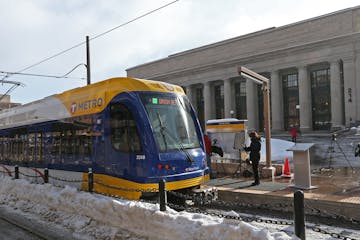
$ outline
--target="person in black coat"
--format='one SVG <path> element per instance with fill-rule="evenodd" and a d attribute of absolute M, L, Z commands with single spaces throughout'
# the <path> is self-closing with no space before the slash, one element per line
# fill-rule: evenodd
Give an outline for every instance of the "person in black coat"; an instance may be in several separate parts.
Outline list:
<path fill-rule="evenodd" d="M 255 181 L 251 184 L 252 186 L 259 185 L 260 183 L 258 167 L 259 167 L 260 155 L 261 145 L 260 138 L 257 132 L 255 131 L 253 131 L 249 133 L 249 137 L 251 138 L 251 143 L 249 147 L 244 147 L 244 150 L 248 152 L 250 152 L 250 160 L 252 164 L 252 167 Z"/>

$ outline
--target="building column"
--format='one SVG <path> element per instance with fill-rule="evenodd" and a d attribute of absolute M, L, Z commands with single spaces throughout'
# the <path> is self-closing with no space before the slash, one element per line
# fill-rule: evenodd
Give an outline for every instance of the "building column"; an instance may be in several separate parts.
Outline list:
<path fill-rule="evenodd" d="M 360 53 L 358 52 L 356 56 L 355 67 L 355 74 L 356 78 L 355 79 L 359 79 L 360 77 Z M 356 91 L 354 91 L 354 95 L 356 95 L 356 99 L 360 98 L 360 81 L 358 80 L 356 80 L 355 83 L 355 85 Z M 356 121 L 360 121 L 360 104 L 358 99 L 355 103 L 356 111 Z"/>
<path fill-rule="evenodd" d="M 190 86 L 186 86 L 186 94 L 195 112 L 198 113 L 197 104 L 196 100 L 198 99 L 194 98 L 194 93 L 195 87 L 194 89 L 193 85 L 188 85 Z"/>
<path fill-rule="evenodd" d="M 343 111 L 341 87 L 340 76 L 340 65 L 339 60 L 335 60 L 330 63 L 330 84 L 331 106 L 331 116 L 332 130 L 338 130 L 342 128 L 342 117 Z"/>
<path fill-rule="evenodd" d="M 233 110 L 233 103 L 234 99 L 232 93 L 233 92 L 232 89 L 231 79 L 228 79 L 224 80 L 224 112 L 225 118 L 230 118 L 232 117 L 230 111 Z"/>
<path fill-rule="evenodd" d="M 343 59 L 344 82 L 344 89 L 345 111 L 345 122 L 346 126 L 349 126 L 357 120 L 356 117 L 356 94 L 355 69 L 354 58 L 350 57 L 352 58 L 349 58 Z"/>
<path fill-rule="evenodd" d="M 312 130 L 312 113 L 311 92 L 311 86 L 309 77 L 306 66 L 302 66 L 298 67 L 298 75 L 299 93 L 300 117 L 300 130 L 305 132 L 308 131 Z"/>
<path fill-rule="evenodd" d="M 272 71 L 271 74 L 271 89 L 270 87 L 271 98 L 272 128 L 272 130 L 276 131 L 280 131 L 284 129 L 284 117 L 283 112 L 282 85 L 279 76 L 279 72 L 277 71 Z"/>
<path fill-rule="evenodd" d="M 193 100 L 192 87 L 191 85 L 187 86 L 186 87 L 186 94 L 191 104 L 193 104 Z"/>
<path fill-rule="evenodd" d="M 204 99 L 204 117 L 205 122 L 210 119 L 212 119 L 213 114 L 212 113 L 212 109 L 213 109 L 212 105 L 211 88 L 210 82 L 205 82 L 207 83 L 204 83 L 203 93 Z"/>
<path fill-rule="evenodd" d="M 259 125 L 258 112 L 258 98 L 256 88 L 256 86 L 254 82 L 250 80 L 246 80 L 246 99 L 247 111 L 248 129 L 255 129 L 259 131 L 263 131 L 263 129 L 258 129 Z"/>

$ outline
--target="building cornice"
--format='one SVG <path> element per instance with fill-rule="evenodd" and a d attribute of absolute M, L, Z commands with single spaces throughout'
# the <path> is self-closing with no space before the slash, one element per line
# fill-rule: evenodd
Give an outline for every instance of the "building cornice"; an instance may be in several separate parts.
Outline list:
<path fill-rule="evenodd" d="M 212 70 L 218 69 L 222 69 L 236 65 L 246 65 L 258 62 L 259 61 L 264 61 L 276 58 L 281 58 L 287 56 L 291 54 L 295 54 L 321 48 L 326 48 L 345 45 L 348 44 L 353 44 L 360 40 L 360 32 L 356 32 L 331 38 L 319 40 L 319 41 L 308 42 L 304 44 L 291 46 L 289 47 L 275 49 L 270 51 L 266 51 L 253 54 L 248 54 L 247 56 L 230 59 L 224 61 L 198 66 L 193 67 L 154 75 L 146 76 L 146 78 L 158 80 L 166 79 L 199 73 L 206 72 Z M 329 56 L 324 56 L 324 59 L 329 58 Z"/>
<path fill-rule="evenodd" d="M 177 57 L 184 56 L 198 52 L 205 51 L 212 48 L 229 44 L 239 41 L 244 40 L 258 36 L 273 32 L 279 31 L 310 22 L 332 16 L 347 13 L 345 12 L 350 12 L 355 10 L 360 9 L 360 4 L 359 6 L 355 6 L 330 13 L 303 20 L 278 27 L 271 27 L 261 30 L 247 34 L 228 39 L 221 41 L 205 45 L 195 48 L 177 53 L 171 54 L 167 57 L 134 66 L 125 70 L 128 71 L 140 67 L 146 66 L 152 64 L 159 63 L 170 60 Z"/>

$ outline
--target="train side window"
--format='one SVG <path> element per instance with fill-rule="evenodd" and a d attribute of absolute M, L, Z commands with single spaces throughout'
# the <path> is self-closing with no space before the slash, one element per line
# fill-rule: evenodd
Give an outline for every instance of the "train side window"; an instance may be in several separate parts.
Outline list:
<path fill-rule="evenodd" d="M 119 103 L 113 103 L 110 108 L 110 118 L 111 140 L 112 144 L 115 149 L 122 152 L 141 152 L 142 150 L 140 139 L 138 131 L 134 117 L 130 110 L 124 105 Z"/>
<path fill-rule="evenodd" d="M 28 136 L 28 161 L 33 162 L 31 161 L 35 161 L 35 156 L 36 138 L 35 133 L 29 133 Z"/>

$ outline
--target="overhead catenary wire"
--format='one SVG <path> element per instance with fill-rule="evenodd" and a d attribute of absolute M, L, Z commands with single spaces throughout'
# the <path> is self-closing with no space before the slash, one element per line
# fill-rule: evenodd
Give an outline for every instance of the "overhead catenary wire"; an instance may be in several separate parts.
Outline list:
<path fill-rule="evenodd" d="M 0 95 L 0 103 L 4 97 L 11 92 L 16 88 L 19 86 L 24 86 L 24 84 L 20 82 L 12 81 L 8 81 L 4 80 L 0 83 L 5 84 L 3 83 L 12 84 L 12 85 L 4 94 Z"/>
<path fill-rule="evenodd" d="M 172 2 L 171 2 L 160 7 L 150 11 L 133 19 L 128 21 L 113 28 L 109 30 L 95 36 L 89 39 L 92 40 L 96 39 L 113 31 L 117 29 L 133 22 L 144 17 L 162 9 L 170 5 L 175 3 L 176 2 L 180 0 L 176 0 Z"/>
<path fill-rule="evenodd" d="M 7 95 L 11 92 L 17 87 L 19 86 L 17 85 L 15 85 L 15 84 L 11 86 L 5 93 L 0 96 L 0 101 Z"/>
<path fill-rule="evenodd" d="M 98 34 L 91 38 L 89 38 L 89 41 L 94 40 L 107 34 L 119 28 L 127 25 L 133 22 L 151 14 L 173 4 L 180 0 L 176 0 L 162 6 L 148 12 L 132 19 L 128 21 L 110 29 L 102 33 Z M 87 42 L 83 41 L 71 47 L 53 55 L 46 58 L 22 69 L 18 71 L 15 72 L 18 73 L 18 74 L 43 63 L 61 55 L 74 49 L 81 46 Z M 1 81 L 12 76 L 13 75 L 5 75 L 0 81 Z"/>
<path fill-rule="evenodd" d="M 67 75 L 71 73 L 73 71 L 79 66 L 85 64 L 79 64 L 75 67 L 69 72 L 61 76 L 52 75 L 40 74 L 28 73 L 14 72 L 0 71 L 1 75 L 0 73 L 1 76 L 18 75 L 30 76 L 41 77 L 55 78 L 59 78 L 76 79 L 83 80 L 86 78 L 82 77 L 68 77 Z M 0 81 L 3 82 L 4 82 L 4 80 Z"/>
<path fill-rule="evenodd" d="M 7 76 L 16 75 L 34 76 L 39 77 L 59 78 L 76 79 L 80 79 L 82 80 L 86 78 L 66 77 L 77 68 L 82 65 L 86 65 L 85 66 L 87 65 L 82 63 L 77 65 L 68 72 L 65 74 L 61 76 L 50 75 L 38 74 L 25 73 L 15 72 L 0 71 L 0 76 L 4 76 L 4 77 L 0 82 L 2 84 L 6 83 L 7 84 L 12 84 L 12 85 L 4 94 L 0 95 L 0 101 L 8 94 L 13 91 L 13 90 L 19 86 L 24 86 L 24 84 L 20 82 L 10 81 L 6 81 L 5 79 Z"/>

